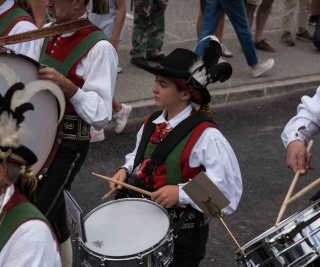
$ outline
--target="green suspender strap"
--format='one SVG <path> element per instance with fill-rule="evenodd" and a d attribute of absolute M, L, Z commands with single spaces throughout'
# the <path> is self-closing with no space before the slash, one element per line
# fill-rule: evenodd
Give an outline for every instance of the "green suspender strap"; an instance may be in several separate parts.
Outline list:
<path fill-rule="evenodd" d="M 59 71 L 66 77 L 68 76 L 69 72 L 76 62 L 92 48 L 98 41 L 103 40 L 108 40 L 107 36 L 101 31 L 94 31 L 84 38 L 67 57 L 63 62 L 58 61 L 45 53 L 45 49 L 47 46 L 50 37 L 46 37 L 43 44 L 43 48 L 41 52 L 40 59 L 40 63 L 51 67 Z"/>
<path fill-rule="evenodd" d="M 28 202 L 24 202 L 14 207 L 10 212 L 6 214 L 2 223 L 0 226 L 0 252 L 4 246 L 9 239 L 19 226 L 24 222 L 31 219 L 35 219 L 42 220 L 46 222 L 48 221 L 45 217 L 35 206 Z"/>
<path fill-rule="evenodd" d="M 29 17 L 28 13 L 23 10 L 19 8 L 15 8 L 6 14 L 1 20 L 0 36 L 2 36 L 9 27 L 14 20 L 22 16 Z"/>

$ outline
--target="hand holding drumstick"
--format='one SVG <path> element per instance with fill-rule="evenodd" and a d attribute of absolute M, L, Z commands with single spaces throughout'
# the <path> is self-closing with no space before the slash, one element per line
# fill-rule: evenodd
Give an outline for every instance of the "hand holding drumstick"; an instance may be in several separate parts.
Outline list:
<path fill-rule="evenodd" d="M 117 176 L 116 174 L 113 178 L 111 178 L 101 175 L 94 173 L 92 173 L 92 174 L 101 178 L 109 181 L 110 183 L 110 191 L 114 192 L 118 187 L 122 188 L 122 186 L 145 195 L 151 197 L 151 199 L 160 205 L 166 208 L 169 208 L 176 205 L 183 208 L 187 207 L 184 205 L 180 205 L 178 204 L 179 196 L 179 188 L 178 186 L 174 186 L 168 185 L 161 188 L 154 192 L 150 192 L 137 187 L 133 186 L 122 181 L 121 182 L 122 175 Z M 105 198 L 109 193 L 102 198 Z M 115 188 L 113 184 L 117 185 L 115 186 Z M 118 179 L 114 178 L 117 177 Z"/>
<path fill-rule="evenodd" d="M 291 201 L 291 197 L 296 184 L 301 174 L 305 174 L 309 168 L 310 169 L 314 169 L 312 167 L 310 168 L 309 165 L 311 159 L 311 155 L 310 151 L 313 145 L 313 140 L 310 140 L 307 148 L 305 148 L 304 144 L 300 141 L 297 140 L 292 142 L 288 145 L 287 156 L 287 166 L 291 168 L 295 173 L 295 175 L 290 186 L 286 196 L 282 205 L 275 224 L 276 225 L 279 223 L 285 211 L 287 206 Z"/>

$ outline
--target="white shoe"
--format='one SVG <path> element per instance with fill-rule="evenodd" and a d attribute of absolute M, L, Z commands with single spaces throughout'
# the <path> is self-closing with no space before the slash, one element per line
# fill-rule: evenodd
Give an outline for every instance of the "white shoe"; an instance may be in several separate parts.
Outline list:
<path fill-rule="evenodd" d="M 97 130 L 92 127 L 91 126 L 90 133 L 91 138 L 90 142 L 97 142 L 105 140 L 104 129 L 98 130 Z"/>
<path fill-rule="evenodd" d="M 260 61 L 258 64 L 260 65 L 255 69 L 251 68 L 251 77 L 254 78 L 261 76 L 261 75 L 269 70 L 273 67 L 275 61 L 273 60 L 275 59 L 269 59 L 265 61 Z"/>
<path fill-rule="evenodd" d="M 233 57 L 233 53 L 222 43 L 221 44 L 222 52 L 222 56 L 227 57 Z"/>
<path fill-rule="evenodd" d="M 122 68 L 121 67 L 117 67 L 117 73 L 121 73 L 122 72 Z"/>
<path fill-rule="evenodd" d="M 132 110 L 132 107 L 128 105 L 122 104 L 121 103 L 122 107 L 121 111 L 115 114 L 114 116 L 116 119 L 116 123 L 115 132 L 116 134 L 120 134 L 122 132 L 126 125 L 128 119 Z"/>

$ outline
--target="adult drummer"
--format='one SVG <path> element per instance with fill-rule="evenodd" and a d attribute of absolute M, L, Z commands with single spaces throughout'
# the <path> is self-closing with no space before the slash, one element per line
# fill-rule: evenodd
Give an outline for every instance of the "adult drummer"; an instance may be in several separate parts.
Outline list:
<path fill-rule="evenodd" d="M 89 27 L 65 34 L 52 36 L 44 39 L 39 62 L 48 66 L 39 70 L 39 78 L 51 81 L 59 86 L 67 99 L 67 103 L 61 138 L 61 143 L 52 163 L 47 172 L 39 182 L 35 205 L 45 214 L 52 225 L 61 245 L 62 262 L 64 266 L 72 266 L 72 246 L 66 216 L 66 208 L 62 189 L 70 190 L 76 174 L 78 173 L 87 155 L 90 139 L 90 126 L 99 129 L 105 127 L 112 118 L 112 102 L 117 74 L 118 57 L 115 50 L 103 32 L 91 23 Z M 87 18 L 86 9 L 89 0 L 49 0 L 47 4 L 47 17 L 56 24 L 65 23 Z"/>
<path fill-rule="evenodd" d="M 23 132 L 23 127 L 20 128 L 20 123 L 24 122 L 24 112 L 37 112 L 37 107 L 28 102 L 24 101 L 24 90 L 18 80 L 10 88 L 6 94 L 0 93 L 0 234 L 0 266 L 14 267 L 36 266 L 60 267 L 61 263 L 59 245 L 49 223 L 41 212 L 33 205 L 29 201 L 33 196 L 37 181 L 32 172 L 32 165 L 37 162 L 37 157 L 29 147 L 24 146 L 21 142 L 27 134 L 32 133 L 32 129 L 28 132 Z M 15 93 L 19 90 L 20 96 L 18 100 L 19 104 L 14 99 Z M 10 77 L 7 81 L 11 81 L 16 77 Z M 1 90 L 5 89 L 3 83 Z M 39 135 L 38 132 L 32 134 Z M 47 82 L 43 87 L 46 88 Z"/>
<path fill-rule="evenodd" d="M 242 180 L 237 159 L 229 143 L 221 133 L 217 125 L 208 118 L 197 125 L 170 151 L 164 163 L 158 166 L 154 166 L 149 157 L 155 149 L 170 136 L 172 130 L 186 131 L 184 126 L 180 126 L 183 122 L 195 120 L 200 112 L 210 116 L 211 112 L 209 105 L 211 97 L 206 88 L 207 84 L 226 80 L 231 76 L 232 68 L 228 63 L 217 63 L 221 55 L 221 47 L 216 37 L 211 41 L 205 57 L 205 63 L 192 51 L 179 48 L 172 52 L 155 67 L 140 65 L 143 69 L 155 75 L 155 84 L 153 90 L 155 101 L 155 105 L 164 110 L 153 119 L 148 118 L 137 134 L 136 147 L 132 153 L 126 155 L 126 163 L 117 170 L 113 178 L 123 182 L 131 172 L 136 176 L 135 185 L 152 192 L 151 199 L 168 210 L 172 225 L 179 225 L 179 218 L 187 210 L 173 207 L 178 204 L 188 204 L 188 218 L 184 221 L 175 241 L 173 261 L 170 266 L 185 267 L 193 267 L 198 266 L 205 255 L 205 249 L 209 230 L 208 219 L 184 191 L 182 187 L 199 173 L 204 170 L 211 181 L 212 180 L 231 202 L 225 209 L 226 214 L 230 214 L 237 208 L 242 192 Z M 120 186 L 110 182 L 110 190 L 122 188 Z M 148 129 L 151 124 L 151 137 L 142 134 Z M 200 109 L 196 110 L 192 103 L 200 105 Z M 133 171 L 135 161 L 140 165 Z"/>
<path fill-rule="evenodd" d="M 36 30 L 37 28 L 29 14 L 21 8 L 17 1 L 11 0 L 0 0 L 0 37 L 18 34 L 23 33 L 27 31 Z M 13 50 L 17 53 L 25 55 L 37 60 L 39 59 L 41 40 L 37 39 L 39 40 L 34 40 L 10 45 L 6 45 L 5 48 Z"/>

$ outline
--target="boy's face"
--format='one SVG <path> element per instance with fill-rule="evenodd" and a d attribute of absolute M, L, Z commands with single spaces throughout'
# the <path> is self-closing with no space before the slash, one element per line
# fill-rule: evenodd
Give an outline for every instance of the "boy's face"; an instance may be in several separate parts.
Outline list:
<path fill-rule="evenodd" d="M 189 101 L 190 96 L 188 92 L 184 91 L 179 92 L 176 84 L 173 80 L 173 79 L 166 77 L 157 75 L 156 78 L 155 84 L 153 88 L 154 97 L 155 101 L 155 105 L 160 108 L 167 110 L 173 110 L 177 108 Z"/>

